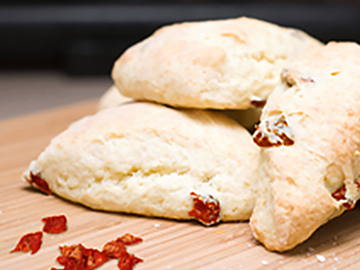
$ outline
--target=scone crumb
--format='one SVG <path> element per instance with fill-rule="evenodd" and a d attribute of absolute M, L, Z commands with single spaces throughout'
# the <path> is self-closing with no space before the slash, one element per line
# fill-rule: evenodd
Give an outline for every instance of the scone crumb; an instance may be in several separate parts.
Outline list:
<path fill-rule="evenodd" d="M 316 254 L 316 259 L 320 262 L 325 262 L 326 260 L 327 259 L 323 256 L 318 254 Z"/>

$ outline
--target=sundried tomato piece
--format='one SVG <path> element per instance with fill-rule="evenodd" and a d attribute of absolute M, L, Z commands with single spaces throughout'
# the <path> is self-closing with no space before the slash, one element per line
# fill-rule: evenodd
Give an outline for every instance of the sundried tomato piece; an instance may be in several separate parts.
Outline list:
<path fill-rule="evenodd" d="M 54 234 L 58 234 L 66 231 L 67 229 L 67 220 L 65 215 L 59 215 L 61 216 L 56 216 L 46 217 L 41 220 L 45 223 L 43 227 L 43 232 Z"/>
<path fill-rule="evenodd" d="M 20 251 L 25 253 L 29 251 L 31 251 L 31 254 L 35 254 L 40 248 L 42 243 L 42 237 L 43 233 L 41 232 L 36 232 L 34 233 L 29 233 L 25 235 L 20 239 L 18 243 L 14 249 L 10 251 L 11 253 Z"/>
<path fill-rule="evenodd" d="M 43 179 L 40 172 L 35 174 L 31 171 L 30 174 L 30 179 L 26 178 L 26 180 L 29 184 L 34 186 L 41 191 L 48 195 L 52 194 L 52 192 L 50 189 L 48 184 L 45 179 Z"/>
<path fill-rule="evenodd" d="M 331 194 L 334 199 L 339 200 L 347 200 L 347 201 L 343 203 L 343 206 L 349 210 L 353 209 L 355 207 L 356 203 L 356 201 L 349 199 L 347 199 L 345 195 L 346 195 L 346 187 L 347 186 L 343 185 L 334 192 Z M 360 184 L 359 182 L 355 182 L 357 189 L 360 189 Z"/>
<path fill-rule="evenodd" d="M 109 259 L 103 254 L 98 250 L 85 248 L 81 243 L 77 245 L 67 246 L 60 246 L 61 257 L 60 255 L 57 259 L 59 264 L 64 266 L 64 270 L 92 270 L 106 263 Z"/>
<path fill-rule="evenodd" d="M 119 259 L 118 266 L 120 270 L 132 270 L 136 264 L 137 264 L 144 261 L 143 260 L 137 257 L 133 254 L 130 254 L 126 252 L 123 256 Z"/>
<path fill-rule="evenodd" d="M 292 131 L 287 122 L 284 116 L 282 116 L 274 121 L 263 121 L 259 125 L 255 127 L 256 131 L 253 135 L 253 139 L 256 144 L 260 147 L 282 146 L 280 145 L 290 146 L 294 144 L 293 136 Z"/>
<path fill-rule="evenodd" d="M 128 233 L 127 233 L 122 236 L 116 239 L 117 242 L 119 242 L 123 243 L 124 246 L 133 245 L 139 243 L 143 241 L 143 239 L 139 237 L 136 237 Z"/>
<path fill-rule="evenodd" d="M 103 254 L 110 259 L 118 259 L 122 257 L 127 251 L 124 244 L 119 242 L 115 240 L 114 240 L 105 244 L 102 251 Z"/>
<path fill-rule="evenodd" d="M 267 100 L 265 99 L 260 99 L 258 100 L 253 100 L 251 101 L 251 105 L 256 108 L 263 108 L 266 104 Z"/>
<path fill-rule="evenodd" d="M 193 207 L 188 213 L 190 217 L 193 217 L 203 224 L 207 226 L 217 223 L 220 221 L 220 204 L 218 200 L 211 195 L 204 196 L 202 195 L 196 194 L 195 192 L 191 192 L 190 194 L 193 198 Z"/>
<path fill-rule="evenodd" d="M 127 253 L 126 248 L 126 246 L 133 245 L 142 242 L 143 240 L 142 238 L 133 236 L 132 234 L 127 233 L 120 237 L 119 237 L 115 240 L 109 242 L 104 245 L 102 253 L 104 254 L 111 259 L 117 259 L 121 257 L 124 253 Z"/>

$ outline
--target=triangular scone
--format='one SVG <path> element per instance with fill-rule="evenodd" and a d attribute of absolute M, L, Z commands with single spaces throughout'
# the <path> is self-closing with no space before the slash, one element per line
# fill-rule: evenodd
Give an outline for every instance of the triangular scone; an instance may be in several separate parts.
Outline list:
<path fill-rule="evenodd" d="M 341 214 L 344 210 L 352 208 L 359 196 L 360 152 L 360 46 L 354 43 L 339 43 L 331 42 L 327 46 L 306 52 L 282 72 L 282 80 L 271 95 L 263 111 L 260 125 L 254 135 L 254 140 L 262 148 L 260 153 L 259 184 L 258 199 L 250 222 L 255 238 L 261 242 L 270 250 L 283 251 L 291 249 L 308 238 L 319 227 L 331 219 Z"/>
<path fill-rule="evenodd" d="M 197 108 L 230 109 L 244 109 L 262 104 L 275 87 L 282 67 L 291 60 L 309 48 L 323 46 L 320 42 L 299 30 L 281 27 L 273 24 L 244 17 L 235 19 L 182 23 L 164 27 L 155 32 L 152 36 L 129 48 L 116 62 L 111 73 L 116 85 L 122 94 L 137 100 L 149 100 L 178 107 Z"/>
<path fill-rule="evenodd" d="M 221 113 L 198 110 L 177 110 L 160 105 L 143 102 L 134 102 L 103 110 L 92 116 L 87 117 L 74 123 L 65 131 L 53 139 L 44 152 L 30 165 L 23 177 L 30 182 L 36 176 L 46 181 L 53 192 L 71 201 L 78 202 L 95 209 L 133 213 L 142 215 L 182 219 L 190 219 L 189 213 L 192 209 L 194 200 L 200 198 L 206 202 L 220 202 L 220 219 L 224 221 L 248 220 L 255 202 L 257 174 L 258 149 L 253 142 L 250 134 L 238 124 Z"/>

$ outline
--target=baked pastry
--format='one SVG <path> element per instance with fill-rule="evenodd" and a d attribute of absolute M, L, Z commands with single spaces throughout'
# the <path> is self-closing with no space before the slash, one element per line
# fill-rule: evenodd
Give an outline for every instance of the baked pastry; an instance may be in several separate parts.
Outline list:
<path fill-rule="evenodd" d="M 264 244 L 268 250 L 286 251 L 307 240 L 317 228 L 349 209 L 353 208 L 359 196 L 360 156 L 360 127 L 359 123 L 360 109 L 358 102 L 360 98 L 360 46 L 354 43 L 339 43 L 331 42 L 327 46 L 314 49 L 306 52 L 284 70 L 281 75 L 281 81 L 269 98 L 261 117 L 261 122 L 254 135 L 254 141 L 261 147 L 259 169 L 259 183 L 258 198 L 250 222 L 255 238 Z"/>
<path fill-rule="evenodd" d="M 99 101 L 98 107 L 97 110 L 98 111 L 108 108 L 116 106 L 125 103 L 134 101 L 133 100 L 133 99 L 126 97 L 120 94 L 119 90 L 113 85 L 102 95 Z"/>
<path fill-rule="evenodd" d="M 164 217 L 176 219 L 191 219 L 191 211 L 195 200 L 212 203 L 220 204 L 220 216 L 218 220 L 229 221 L 246 220 L 250 217 L 255 201 L 258 149 L 247 131 L 235 122 L 221 113 L 198 110 L 177 110 L 161 105 L 143 102 L 134 102 L 103 110 L 76 122 L 52 140 L 50 144 L 29 167 L 22 177 L 32 184 L 38 179 L 45 180 L 51 191 L 69 200 L 83 204 L 94 209 L 132 213 L 149 216 Z"/>
<path fill-rule="evenodd" d="M 139 43 L 129 48 L 116 62 L 113 67 L 112 76 L 117 87 L 123 95 L 138 100 L 148 100 L 177 107 L 225 109 L 244 109 L 254 106 L 261 105 L 276 85 L 281 68 L 290 60 L 309 48 L 323 46 L 320 42 L 299 30 L 281 27 L 273 24 L 250 18 L 242 17 L 235 19 L 182 23 L 164 27 L 158 30 L 151 36 Z"/>
<path fill-rule="evenodd" d="M 251 108 L 244 110 L 222 110 L 223 113 L 237 122 L 244 127 L 250 131 L 253 131 L 255 124 L 259 122 L 260 117 L 261 113 L 261 108 Z M 131 102 L 135 100 L 125 97 L 121 94 L 117 88 L 113 84 L 101 97 L 98 106 L 97 111 L 112 107 L 117 106 L 121 104 Z"/>

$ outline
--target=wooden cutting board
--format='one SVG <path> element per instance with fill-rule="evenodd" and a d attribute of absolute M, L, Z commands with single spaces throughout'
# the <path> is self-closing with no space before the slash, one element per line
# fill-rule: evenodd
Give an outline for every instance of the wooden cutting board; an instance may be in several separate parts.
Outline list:
<path fill-rule="evenodd" d="M 359 255 L 360 249 L 360 206 L 336 219 L 319 229 L 308 241 L 291 251 L 282 254 L 269 252 L 252 238 L 250 227 L 247 222 L 233 223 L 223 223 L 207 228 L 196 222 L 183 222 L 115 213 L 109 213 L 94 211 L 82 206 L 64 200 L 54 195 L 46 196 L 30 187 L 19 178 L 31 160 L 36 158 L 54 136 L 63 130 L 72 122 L 95 111 L 96 101 L 84 103 L 12 119 L 0 122 L 0 230 L 1 234 L 0 255 L 0 270 L 21 269 L 47 269 L 58 266 L 55 260 L 59 254 L 58 245 L 69 245 L 81 243 L 86 246 L 101 249 L 104 243 L 126 233 L 142 237 L 145 242 L 129 247 L 129 251 L 134 253 L 145 261 L 136 266 L 136 270 L 145 269 L 274 269 L 360 269 Z M 9 253 L 23 234 L 42 230 L 41 217 L 64 214 L 68 217 L 69 228 L 66 232 L 59 235 L 44 234 L 42 248 L 35 254 Z M 101 267 L 101 269 L 118 269 L 115 261 L 110 261 Z"/>

